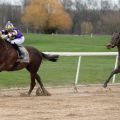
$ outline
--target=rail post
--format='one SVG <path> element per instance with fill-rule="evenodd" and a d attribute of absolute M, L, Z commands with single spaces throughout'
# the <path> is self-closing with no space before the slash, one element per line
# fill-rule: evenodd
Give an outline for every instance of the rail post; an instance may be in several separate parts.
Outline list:
<path fill-rule="evenodd" d="M 75 81 L 74 86 L 75 84 L 74 88 L 75 92 L 78 92 L 77 88 L 76 84 L 77 85 L 79 77 L 80 67 L 81 60 L 81 56 L 79 56 L 78 61 L 77 69 Z"/>

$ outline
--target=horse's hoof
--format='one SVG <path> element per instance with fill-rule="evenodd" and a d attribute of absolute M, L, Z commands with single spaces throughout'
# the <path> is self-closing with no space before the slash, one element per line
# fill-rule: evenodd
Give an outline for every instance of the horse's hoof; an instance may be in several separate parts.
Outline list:
<path fill-rule="evenodd" d="M 107 84 L 106 83 L 102 86 L 105 88 L 107 88 Z"/>
<path fill-rule="evenodd" d="M 45 96 L 51 96 L 51 95 L 47 90 L 45 93 Z"/>
<path fill-rule="evenodd" d="M 36 94 L 36 96 L 51 96 L 51 94 L 49 93 L 45 94 L 47 93 L 38 93 L 40 94 Z"/>
<path fill-rule="evenodd" d="M 42 91 L 39 87 L 36 91 L 36 96 L 51 96 L 51 94 L 46 90 Z"/>
<path fill-rule="evenodd" d="M 43 95 L 46 96 L 51 96 L 51 95 L 46 89 L 43 91 Z"/>
<path fill-rule="evenodd" d="M 78 91 L 77 86 L 74 86 L 74 93 L 78 93 Z"/>
<path fill-rule="evenodd" d="M 50 96 L 52 95 L 48 92 L 36 92 L 36 96 Z"/>

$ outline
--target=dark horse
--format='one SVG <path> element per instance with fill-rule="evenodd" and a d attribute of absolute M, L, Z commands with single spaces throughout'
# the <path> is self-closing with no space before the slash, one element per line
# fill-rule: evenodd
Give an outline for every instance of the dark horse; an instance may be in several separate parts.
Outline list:
<path fill-rule="evenodd" d="M 108 83 L 113 76 L 115 74 L 116 74 L 120 73 L 120 33 L 114 33 L 111 40 L 107 45 L 107 46 L 108 49 L 112 48 L 117 47 L 118 51 L 118 63 L 117 68 L 113 70 L 108 79 L 105 81 L 104 86 L 106 88 Z"/>
<path fill-rule="evenodd" d="M 41 94 L 42 93 L 42 95 L 50 95 L 50 93 L 45 89 L 43 85 L 40 77 L 37 73 L 43 59 L 46 59 L 53 62 L 57 61 L 58 57 L 58 55 L 51 55 L 45 54 L 39 51 L 35 48 L 29 46 L 25 46 L 25 47 L 27 50 L 28 51 L 30 60 L 29 63 L 17 62 L 18 56 L 17 52 L 11 44 L 5 40 L 3 40 L 0 36 L 0 72 L 3 71 L 14 71 L 19 70 L 25 68 L 30 72 L 31 80 L 30 88 L 28 92 L 28 95 L 30 95 L 36 84 L 36 80 L 35 82 L 36 79 L 37 81 L 38 82 L 40 86 L 37 90 L 41 91 L 41 93 L 39 92 Z"/>

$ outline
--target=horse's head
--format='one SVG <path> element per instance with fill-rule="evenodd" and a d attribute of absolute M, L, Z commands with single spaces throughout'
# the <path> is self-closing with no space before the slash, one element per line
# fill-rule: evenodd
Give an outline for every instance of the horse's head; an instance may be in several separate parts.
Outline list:
<path fill-rule="evenodd" d="M 116 46 L 120 46 L 120 33 L 114 33 L 111 39 L 111 40 L 107 45 L 107 47 L 108 49 L 113 48 Z"/>

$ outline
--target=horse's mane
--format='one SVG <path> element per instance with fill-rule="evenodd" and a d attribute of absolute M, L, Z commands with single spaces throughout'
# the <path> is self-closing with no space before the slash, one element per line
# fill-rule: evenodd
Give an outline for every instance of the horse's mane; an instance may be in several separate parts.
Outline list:
<path fill-rule="evenodd" d="M 0 37 L 0 52 L 1 54 L 5 54 L 5 53 L 9 54 L 9 53 L 13 53 L 13 52 L 16 53 L 16 51 L 15 48 L 11 44 L 10 42 L 8 42 L 7 40 L 4 40 Z M 4 53 L 4 52 L 6 52 Z"/>
<path fill-rule="evenodd" d="M 3 40 L 1 36 L 0 37 L 0 43 L 3 43 L 4 44 L 8 42 L 7 40 Z"/>

